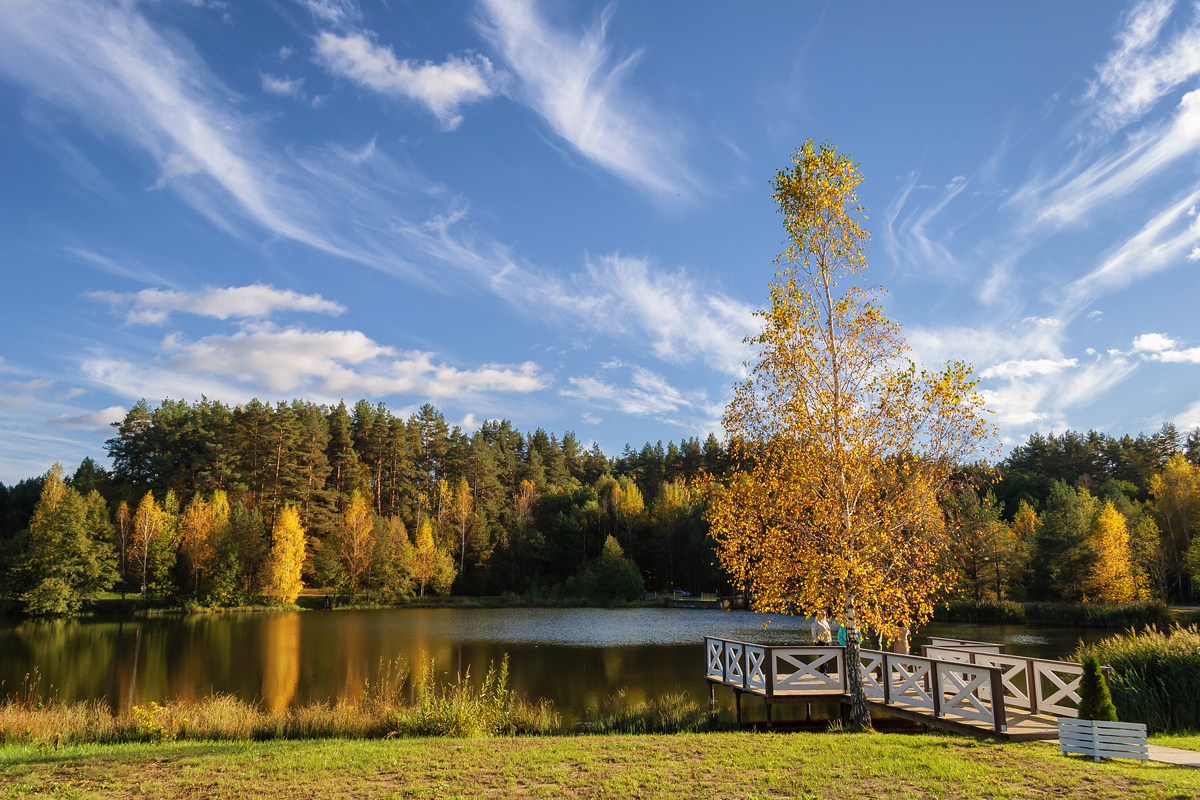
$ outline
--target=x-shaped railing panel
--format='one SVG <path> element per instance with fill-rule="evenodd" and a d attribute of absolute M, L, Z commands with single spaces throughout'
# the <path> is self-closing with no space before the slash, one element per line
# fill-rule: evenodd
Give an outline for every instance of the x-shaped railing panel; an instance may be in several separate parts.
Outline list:
<path fill-rule="evenodd" d="M 1035 662 L 1034 677 L 1039 712 L 1073 717 L 1078 715 L 1077 706 L 1080 699 L 1078 692 L 1082 676 L 1082 666 L 1073 664 L 1067 665 L 1052 665 Z M 1048 696 L 1044 692 L 1042 677 L 1047 678 L 1056 688 Z M 1068 698 L 1076 704 L 1075 706 L 1060 705 L 1058 701 Z M 1059 675 L 1074 677 L 1067 681 Z"/>
<path fill-rule="evenodd" d="M 888 680 L 892 682 L 890 693 L 891 702 L 895 702 L 902 698 L 906 701 L 921 707 L 934 708 L 933 697 L 923 686 L 930 673 L 930 663 L 926 661 L 909 660 L 902 657 L 888 658 L 889 670 Z M 898 682 L 893 680 L 893 675 L 901 678 Z"/>
<path fill-rule="evenodd" d="M 841 689 L 841 679 L 821 672 L 822 667 L 831 664 L 837 666 L 840 650 L 822 648 L 822 652 L 812 653 L 792 653 L 776 650 L 773 654 L 775 661 L 775 677 L 774 686 L 775 690 L 814 689 Z M 814 655 L 813 660 L 807 662 L 802 659 L 804 655 Z"/>
<path fill-rule="evenodd" d="M 942 692 L 944 698 L 947 693 L 954 692 L 953 696 L 947 701 L 943 699 L 942 706 L 942 714 L 952 711 L 958 715 L 982 720 L 991 723 L 994 718 L 992 709 L 985 705 L 975 693 L 982 687 L 986 687 L 990 678 L 990 672 L 985 668 L 981 670 L 966 670 L 944 667 L 938 672 L 941 684 L 938 690 Z M 967 675 L 974 675 L 972 679 L 967 679 Z"/>

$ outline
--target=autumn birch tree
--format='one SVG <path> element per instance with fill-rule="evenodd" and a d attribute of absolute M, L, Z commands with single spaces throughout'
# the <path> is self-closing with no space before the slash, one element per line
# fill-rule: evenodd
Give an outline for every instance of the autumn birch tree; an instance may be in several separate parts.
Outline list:
<path fill-rule="evenodd" d="M 855 163 L 828 143 L 817 147 L 810 141 L 795 152 L 790 169 L 777 172 L 772 186 L 789 240 L 770 290 L 770 308 L 758 312 L 763 331 L 748 340 L 754 351 L 748 380 L 737 385 L 723 419 L 736 469 L 725 486 L 710 483 L 708 516 L 722 563 L 759 611 L 813 613 L 825 607 L 841 609 L 847 632 L 848 685 L 856 727 L 871 727 L 859 659 L 859 628 L 865 626 L 890 635 L 897 624 L 914 625 L 930 617 L 935 601 L 955 577 L 947 552 L 951 534 L 935 501 L 957 464 L 991 435 L 969 367 L 958 361 L 933 374 L 916 370 L 898 326 L 886 317 L 875 290 L 860 288 L 868 236 L 856 191 L 862 179 Z"/>
<path fill-rule="evenodd" d="M 348 585 L 352 596 L 357 593 L 360 582 L 369 565 L 375 542 L 372 532 L 374 528 L 374 521 L 371 498 L 356 488 L 352 493 L 349 501 L 344 509 L 339 530 L 339 552 L 346 571 Z"/>
<path fill-rule="evenodd" d="M 296 507 L 289 504 L 280 509 L 272 532 L 272 544 L 268 562 L 266 586 L 267 595 L 278 604 L 294 603 L 302 587 L 302 571 L 305 558 L 306 542 L 305 532 Z"/>

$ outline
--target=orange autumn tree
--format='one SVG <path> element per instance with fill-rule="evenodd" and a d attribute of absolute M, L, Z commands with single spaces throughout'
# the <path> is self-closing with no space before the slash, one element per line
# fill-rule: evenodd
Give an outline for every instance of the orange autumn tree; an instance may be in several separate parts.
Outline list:
<path fill-rule="evenodd" d="M 747 340 L 755 352 L 748 380 L 737 385 L 723 420 L 736 467 L 725 484 L 710 483 L 708 517 L 722 565 L 747 592 L 755 609 L 773 613 L 841 609 L 848 635 L 847 664 L 859 664 L 859 627 L 891 634 L 897 624 L 915 625 L 930 617 L 935 601 L 955 576 L 947 545 L 952 534 L 936 501 L 959 463 L 992 435 L 968 365 L 954 361 L 935 374 L 916 371 L 898 325 L 888 320 L 878 302 L 878 291 L 856 285 L 866 267 L 864 213 L 855 194 L 862 179 L 855 163 L 827 142 L 818 148 L 810 141 L 793 154 L 791 169 L 777 172 L 773 185 L 789 240 L 770 290 L 770 308 L 756 313 L 763 321 L 762 333 Z M 847 669 L 855 725 L 871 727 L 861 671 Z"/>

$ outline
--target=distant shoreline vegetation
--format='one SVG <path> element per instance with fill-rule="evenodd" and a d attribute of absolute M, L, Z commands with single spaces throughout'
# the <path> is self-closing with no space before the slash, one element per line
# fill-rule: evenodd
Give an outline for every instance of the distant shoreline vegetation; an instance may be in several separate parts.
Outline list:
<path fill-rule="evenodd" d="M 1035 603 L 954 601 L 947 606 L 935 609 L 933 620 L 941 622 L 963 622 L 993 624 L 1037 624 L 1120 629 L 1143 627 L 1149 625 L 1168 627 L 1179 620 L 1166 604 L 1158 602 L 1147 602 L 1113 605 L 1085 603 Z"/>
<path fill-rule="evenodd" d="M 69 615 L 114 604 L 105 595 L 118 584 L 132 589 L 153 608 L 285 607 L 314 586 L 380 606 L 455 596 L 506 596 L 526 603 L 603 605 L 629 602 L 649 592 L 739 593 L 718 567 L 708 529 L 704 476 L 727 481 L 731 469 L 724 446 L 713 436 L 627 448 L 614 458 L 572 434 L 521 433 L 508 421 L 490 421 L 471 433 L 452 426 L 429 404 L 404 419 L 369 401 L 331 407 L 306 402 L 226 404 L 164 400 L 159 406 L 135 403 L 107 443 L 111 470 L 87 458 L 71 473 L 61 469 L 0 488 L 0 610 L 7 614 Z M 1184 436 L 1168 425 L 1153 435 L 1114 437 L 1094 432 L 1032 437 L 997 465 L 963 465 L 952 490 L 939 498 L 939 523 L 954 527 L 952 558 L 957 574 L 950 601 L 1113 605 L 1193 602 L 1200 563 L 1200 428 Z"/>

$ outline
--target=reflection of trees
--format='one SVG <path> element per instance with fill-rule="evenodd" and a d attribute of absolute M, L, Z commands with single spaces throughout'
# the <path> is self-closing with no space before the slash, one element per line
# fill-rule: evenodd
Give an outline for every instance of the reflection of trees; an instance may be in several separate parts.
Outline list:
<path fill-rule="evenodd" d="M 262 695 L 267 708 L 273 712 L 287 707 L 292 701 L 299 681 L 300 661 L 300 621 L 298 613 L 292 612 L 270 618 L 266 623 L 263 639 L 263 662 Z"/>
<path fill-rule="evenodd" d="M 38 666 L 44 691 L 51 684 L 63 700 L 106 698 L 117 710 L 146 702 L 230 692 L 250 703 L 260 699 L 269 707 L 361 697 L 365 679 L 375 680 L 380 662 L 399 658 L 416 674 L 423 659 L 435 658 L 438 680 L 450 680 L 469 669 L 476 686 L 491 665 L 510 655 L 510 687 L 527 699 L 549 698 L 569 725 L 623 687 L 630 702 L 683 689 L 699 702 L 708 701 L 703 672 L 703 644 L 593 647 L 505 641 L 514 630 L 539 629 L 548 623 L 545 615 L 503 611 L 493 612 L 440 609 L 408 609 L 396 611 L 354 611 L 322 613 L 208 615 L 154 618 L 120 622 L 83 620 L 31 621 L 0 629 L 0 694 L 17 691 L 25 674 Z M 599 624 L 588 612 L 557 612 L 566 628 Z M 647 617 L 636 615 L 613 625 L 646 624 Z"/>

